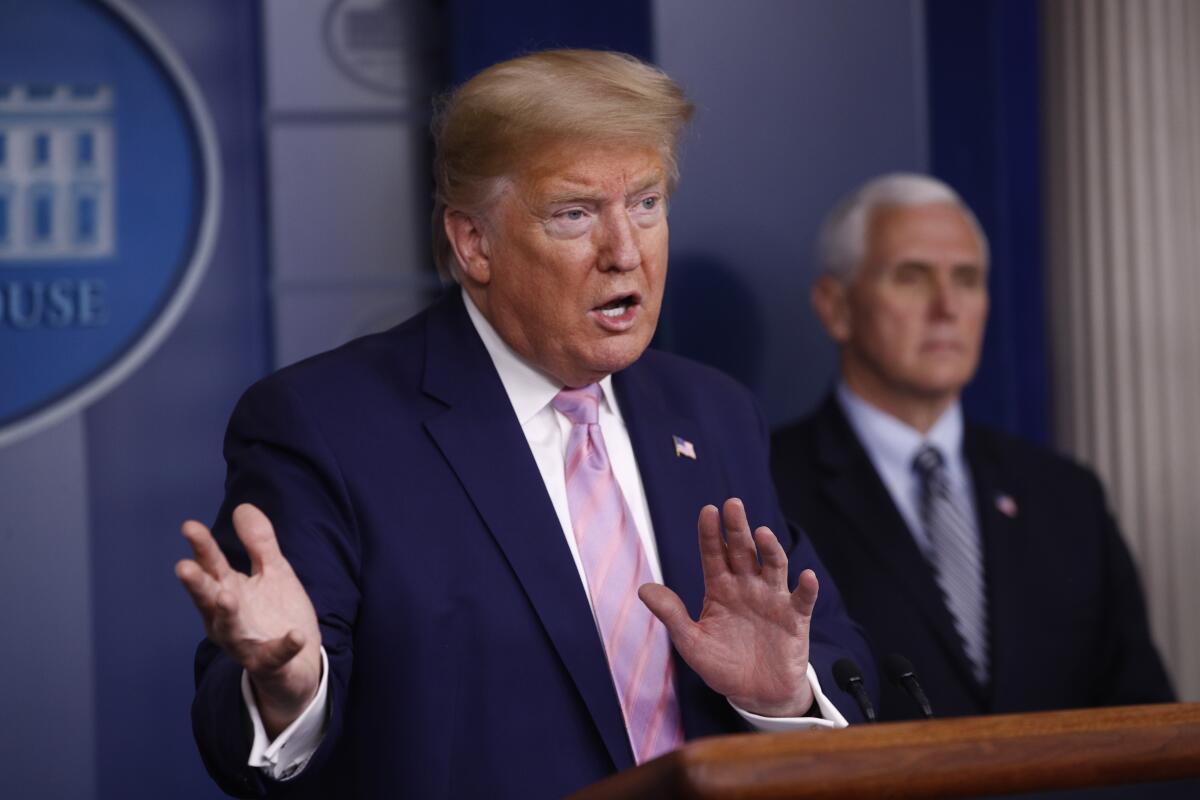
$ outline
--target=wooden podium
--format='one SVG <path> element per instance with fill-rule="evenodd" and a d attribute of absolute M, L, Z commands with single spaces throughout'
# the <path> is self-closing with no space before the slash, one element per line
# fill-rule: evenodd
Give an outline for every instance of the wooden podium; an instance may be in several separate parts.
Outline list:
<path fill-rule="evenodd" d="M 726 798 L 775 800 L 783 798 L 901 798 L 962 797 L 1200 777 L 1200 703 L 1063 711 L 854 726 L 839 730 L 822 729 L 779 734 L 746 734 L 697 740 L 672 753 L 600 782 L 571 796 L 572 800 L 630 800 L 634 798 Z"/>

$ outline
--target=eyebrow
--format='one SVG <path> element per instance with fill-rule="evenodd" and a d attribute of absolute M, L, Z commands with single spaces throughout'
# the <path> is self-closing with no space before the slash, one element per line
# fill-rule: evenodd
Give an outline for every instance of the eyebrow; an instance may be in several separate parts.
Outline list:
<path fill-rule="evenodd" d="M 952 265 L 952 269 L 958 270 L 967 269 L 983 271 L 987 271 L 987 265 L 981 261 L 970 260 L 958 262 Z"/>
<path fill-rule="evenodd" d="M 587 190 L 587 180 L 579 179 L 566 176 L 559 179 L 564 184 L 568 184 L 562 190 L 551 194 L 544 199 L 544 203 L 556 205 L 564 203 L 583 202 L 594 202 L 605 199 L 602 194 Z M 633 189 L 625 195 L 627 199 L 659 184 L 665 183 L 665 175 L 661 170 L 656 170 L 634 185 Z M 570 188 L 570 184 L 578 185 L 579 189 Z"/>
<path fill-rule="evenodd" d="M 933 267 L 933 262 L 925 259 L 917 258 L 908 258 L 896 263 L 897 268 L 908 266 L 912 267 L 927 268 Z M 951 269 L 977 269 L 986 270 L 986 264 L 980 261 L 969 260 L 971 261 L 959 261 L 951 264 Z"/>
<path fill-rule="evenodd" d="M 646 178 L 635 185 L 634 190 L 627 194 L 628 197 L 639 194 L 659 184 L 665 184 L 666 178 L 665 174 L 662 170 L 658 170 L 646 176 Z"/>

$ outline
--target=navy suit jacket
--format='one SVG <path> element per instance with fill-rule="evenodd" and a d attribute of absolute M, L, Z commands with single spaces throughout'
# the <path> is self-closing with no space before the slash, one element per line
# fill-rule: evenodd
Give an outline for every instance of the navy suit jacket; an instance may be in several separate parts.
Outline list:
<path fill-rule="evenodd" d="M 241 502 L 254 502 L 272 519 L 283 550 L 313 599 L 330 663 L 329 714 L 326 737 L 307 769 L 291 782 L 274 783 L 246 764 L 251 739 L 239 693 L 240 668 L 208 641 L 197 654 L 193 727 L 207 768 L 225 790 L 235 794 L 328 797 L 558 797 L 634 764 L 617 698 L 584 590 L 533 456 L 490 359 L 456 291 L 395 330 L 362 339 L 274 374 L 249 389 L 234 411 L 226 437 L 226 497 L 214 531 L 236 565 L 246 565 L 230 526 L 230 510 Z M 703 593 L 695 526 L 700 507 L 735 495 L 744 499 L 752 524 L 768 524 L 790 552 L 792 577 L 805 567 L 815 568 L 822 585 L 813 623 L 811 660 L 827 692 L 835 692 L 830 664 L 845 654 L 869 665 L 869 650 L 808 542 L 791 536 L 779 511 L 769 476 L 766 428 L 748 392 L 720 373 L 673 356 L 650 352 L 613 379 L 644 484 L 666 584 L 680 594 L 694 618 L 700 611 Z M 747 729 L 736 713 L 677 658 L 677 689 L 687 738 Z M 676 456 L 673 435 L 694 442 L 697 459 Z"/>
<path fill-rule="evenodd" d="M 938 717 L 1171 701 L 1174 695 L 1149 633 L 1142 594 L 1134 565 L 1108 510 L 1100 484 L 1092 473 L 1037 446 L 968 424 L 963 445 L 973 481 L 983 543 L 990 640 L 991 681 L 983 687 L 974 678 L 932 572 L 836 400 L 831 395 L 814 415 L 775 434 L 771 465 L 785 515 L 802 525 L 838 584 L 851 615 L 864 626 L 878 660 L 893 651 L 910 658 Z M 882 689 L 881 719 L 917 718 L 919 710 L 903 691 L 889 684 Z"/>

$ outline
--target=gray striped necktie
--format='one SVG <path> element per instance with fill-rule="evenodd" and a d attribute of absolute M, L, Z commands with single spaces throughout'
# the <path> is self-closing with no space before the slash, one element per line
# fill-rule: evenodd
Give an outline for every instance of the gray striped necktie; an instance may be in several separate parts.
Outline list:
<path fill-rule="evenodd" d="M 920 512 L 932 550 L 931 560 L 948 609 L 951 614 L 976 678 L 982 685 L 987 683 L 989 670 L 987 618 L 980 538 L 977 523 L 962 491 L 955 491 L 949 482 L 942 454 L 934 446 L 924 445 L 914 458 L 913 469 L 920 481 Z"/>

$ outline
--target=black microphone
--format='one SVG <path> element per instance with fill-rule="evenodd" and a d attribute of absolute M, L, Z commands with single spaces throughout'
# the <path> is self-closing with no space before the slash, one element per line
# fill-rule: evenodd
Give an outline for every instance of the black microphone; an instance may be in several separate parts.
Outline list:
<path fill-rule="evenodd" d="M 863 676 L 858 666 L 851 660 L 847 658 L 841 658 L 833 664 L 833 674 L 836 682 L 840 689 L 853 697 L 868 722 L 876 722 L 876 714 L 865 689 Z"/>
<path fill-rule="evenodd" d="M 933 714 L 929 701 L 918 680 L 911 662 L 902 655 L 894 652 L 885 657 L 883 662 L 884 670 L 889 680 L 895 685 L 903 689 L 919 706 L 924 717 L 928 719 L 933 718 Z"/>

